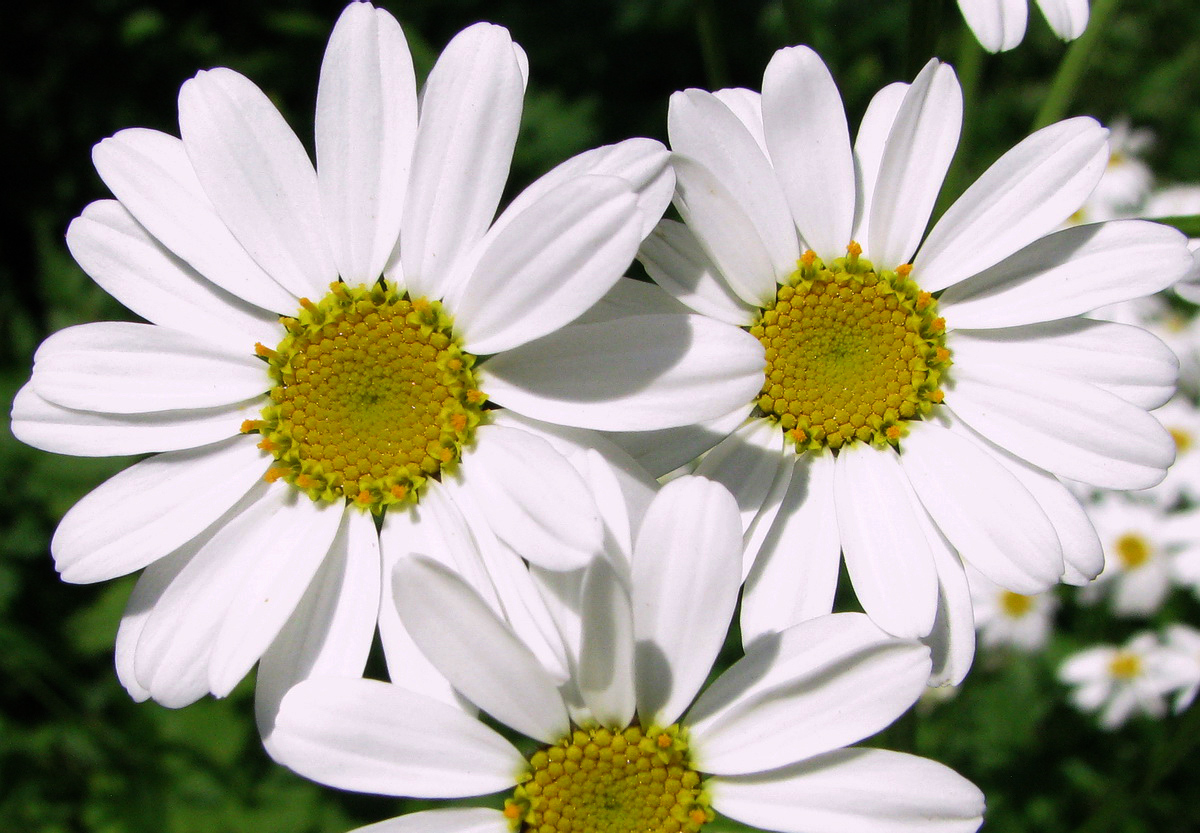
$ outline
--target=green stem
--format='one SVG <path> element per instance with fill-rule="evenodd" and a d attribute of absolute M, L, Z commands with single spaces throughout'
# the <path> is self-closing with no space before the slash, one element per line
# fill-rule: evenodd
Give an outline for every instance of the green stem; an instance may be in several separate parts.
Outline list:
<path fill-rule="evenodd" d="M 1092 53 L 1101 41 L 1106 24 L 1118 6 L 1119 0 L 1093 0 L 1088 25 L 1084 33 L 1070 46 L 1054 78 L 1050 89 L 1034 121 L 1033 130 L 1040 129 L 1063 118 L 1069 110 Z"/>
<path fill-rule="evenodd" d="M 718 34 L 719 30 L 715 5 L 713 0 L 698 0 L 696 11 L 696 23 L 700 49 L 708 83 L 712 90 L 729 86 L 729 74 Z"/>

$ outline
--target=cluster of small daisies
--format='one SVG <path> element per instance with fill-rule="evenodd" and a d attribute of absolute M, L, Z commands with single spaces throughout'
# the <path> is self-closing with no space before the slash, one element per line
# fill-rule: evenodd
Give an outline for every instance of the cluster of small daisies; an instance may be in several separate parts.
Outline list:
<path fill-rule="evenodd" d="M 970 668 L 978 623 L 985 642 L 1039 643 L 1044 624 L 998 630 L 1001 613 L 1052 609 L 1037 595 L 1117 570 L 1072 489 L 1159 489 L 1181 442 L 1150 414 L 1174 393 L 1177 358 L 1145 328 L 1084 315 L 1168 289 L 1194 268 L 1182 234 L 1137 218 L 1063 228 L 1099 185 L 1110 162 L 1109 132 L 1088 117 L 1042 128 L 997 160 L 926 232 L 963 123 L 963 97 L 952 67 L 932 59 L 911 83 L 890 83 L 873 98 L 853 139 L 835 80 L 810 48 L 782 48 L 767 64 L 761 89 L 683 90 L 669 100 L 670 147 L 636 138 L 567 159 L 500 209 L 530 70 L 524 53 L 502 27 L 477 23 L 450 41 L 418 93 L 405 35 L 387 12 L 354 2 L 335 24 L 321 69 L 315 114 L 315 164 L 263 91 L 232 69 L 201 71 L 179 91 L 179 135 L 129 128 L 95 146 L 95 167 L 116 198 L 90 204 L 67 232 L 70 252 L 95 281 L 148 323 L 87 323 L 50 336 L 12 408 L 13 433 L 35 447 L 73 455 L 151 454 L 90 493 L 62 519 L 51 548 L 64 580 L 91 583 L 142 570 L 116 639 L 117 674 L 132 696 L 176 707 L 227 692 L 257 664 L 256 711 L 265 746 L 276 760 L 326 785 L 389 795 L 453 799 L 503 792 L 493 808 L 432 809 L 371 830 L 699 831 L 719 814 L 772 831 L 976 829 L 984 799 L 971 783 L 935 761 L 852 744 L 888 726 L 930 686 L 961 682 Z M 987 49 L 1009 49 L 1025 31 L 1025 2 L 959 2 Z M 1053 29 L 1071 39 L 1087 24 L 1084 0 L 1038 0 Z M 1097 662 L 1139 683 L 1159 661 L 1135 648 L 1102 660 L 1079 658 L 1080 678 Z M 743 658 L 707 682 L 737 614 Z M 842 562 L 864 613 L 832 612 Z M 391 682 L 361 678 L 378 629 Z M 622 276 L 636 257 L 653 282 Z M 1079 702 L 1110 701 L 1090 688 Z"/>

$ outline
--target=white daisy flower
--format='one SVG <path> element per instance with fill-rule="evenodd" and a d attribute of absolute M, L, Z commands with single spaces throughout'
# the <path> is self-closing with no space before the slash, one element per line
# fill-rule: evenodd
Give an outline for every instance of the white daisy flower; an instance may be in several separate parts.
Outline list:
<path fill-rule="evenodd" d="M 1142 212 L 1143 216 L 1151 218 L 1159 218 L 1200 215 L 1200 184 L 1167 186 L 1152 193 L 1147 200 Z M 1193 253 L 1194 263 L 1192 270 L 1175 284 L 1173 288 L 1178 295 L 1191 303 L 1200 304 L 1200 238 L 1194 238 L 1189 241 L 1189 247 Z M 1195 383 L 1200 387 L 1200 379 Z"/>
<path fill-rule="evenodd" d="M 981 644 L 988 649 L 1005 646 L 1028 652 L 1038 651 L 1046 645 L 1052 628 L 1054 614 L 1058 606 L 1058 600 L 1051 592 L 1027 595 L 1015 593 L 996 584 L 968 565 L 966 570 L 970 591 L 975 624 Z"/>
<path fill-rule="evenodd" d="M 1041 593 L 1060 579 L 1083 583 L 1103 566 L 1099 544 L 1085 514 L 1058 475 L 1110 488 L 1144 488 L 1161 480 L 1174 452 L 1171 438 L 1146 410 L 1166 402 L 1175 387 L 1176 359 L 1159 340 L 1137 328 L 1084 320 L 1080 314 L 1111 301 L 1140 296 L 1168 285 L 1191 263 L 1180 233 L 1139 220 L 1055 230 L 1090 193 L 1107 163 L 1106 131 L 1089 118 L 1071 119 L 1040 130 L 999 159 L 925 235 L 924 230 L 958 139 L 963 101 L 952 69 L 932 60 L 912 84 L 891 84 L 873 98 L 852 148 L 839 94 L 829 71 L 812 49 L 797 47 L 778 51 L 765 72 L 762 96 L 747 90 L 680 91 L 671 100 L 669 124 L 677 176 L 676 204 L 687 225 L 664 220 L 638 255 L 655 281 L 685 303 L 734 329 L 749 328 L 767 350 L 758 399 L 744 405 L 745 423 L 704 458 L 696 472 L 727 484 L 743 509 L 747 579 L 741 624 L 747 640 L 831 609 L 841 552 L 864 610 L 886 631 L 910 638 L 934 634 L 939 679 L 961 679 L 969 664 L 973 625 L 960 555 L 1001 586 L 1020 594 Z M 687 458 L 730 427 L 718 421 L 660 437 Z"/>
<path fill-rule="evenodd" d="M 495 218 L 520 121 L 527 70 L 525 55 L 503 28 L 481 23 L 459 33 L 441 54 L 418 99 L 408 47 L 397 20 L 369 4 L 351 3 L 335 25 L 322 66 L 316 112 L 316 166 L 266 95 L 241 74 L 219 67 L 185 82 L 179 96 L 180 138 L 146 129 L 124 130 L 95 147 L 94 163 L 118 199 L 94 203 L 69 227 L 68 244 L 77 261 L 107 291 L 150 323 L 93 323 L 55 333 L 39 348 L 32 377 L 13 405 L 13 432 L 30 445 L 60 453 L 90 456 L 160 452 L 101 485 L 65 515 L 51 547 L 65 581 L 95 582 L 144 568 L 117 637 L 117 672 L 134 697 L 179 707 L 209 692 L 226 695 L 260 657 L 259 696 L 269 707 L 296 678 L 315 671 L 361 673 L 382 598 L 379 514 L 384 528 L 439 523 L 429 501 L 454 480 L 501 540 L 520 544 L 525 558 L 552 569 L 577 568 L 601 546 L 603 529 L 583 478 L 547 441 L 484 406 L 527 412 L 539 403 L 536 379 L 578 375 L 590 384 L 576 395 L 573 424 L 610 428 L 656 428 L 724 414 L 750 394 L 745 375 L 762 363 L 761 347 L 746 333 L 735 341 L 701 316 L 672 314 L 568 325 L 611 289 L 670 199 L 673 179 L 661 144 L 638 139 L 583 154 L 548 173 Z"/>
<path fill-rule="evenodd" d="M 1082 712 L 1098 713 L 1101 728 L 1112 730 L 1121 726 L 1135 713 L 1161 719 L 1166 713 L 1166 694 L 1180 687 L 1188 672 L 1187 661 L 1174 651 L 1163 646 L 1154 633 L 1143 633 L 1134 637 L 1124 647 L 1100 646 L 1079 652 L 1069 657 L 1059 669 L 1059 680 L 1074 687 L 1070 695 L 1071 703 Z"/>
<path fill-rule="evenodd" d="M 1172 705 L 1175 713 L 1179 713 L 1191 706 L 1200 690 L 1200 630 L 1181 623 L 1173 623 L 1165 628 L 1163 643 L 1169 648 L 1177 652 L 1181 658 L 1179 668 L 1184 676 L 1180 683 Z"/>
<path fill-rule="evenodd" d="M 1186 497 L 1193 502 L 1200 502 L 1200 409 L 1186 396 L 1179 395 L 1152 413 L 1172 436 L 1176 447 L 1176 459 L 1160 484 L 1133 494 L 1137 496 L 1147 496 L 1164 508 L 1170 508 Z"/>
<path fill-rule="evenodd" d="M 987 51 L 995 53 L 1009 50 L 1020 44 L 1024 37 L 1028 15 L 1028 0 L 958 0 L 958 4 L 965 20 L 980 43 Z M 1089 15 L 1089 0 L 1037 0 L 1037 4 L 1053 31 L 1066 42 L 1079 37 L 1087 26 Z"/>
<path fill-rule="evenodd" d="M 1085 601 L 1107 595 L 1114 613 L 1125 616 L 1149 616 L 1161 607 L 1171 588 L 1173 577 L 1183 582 L 1179 564 L 1200 566 L 1200 512 L 1193 510 L 1180 513 L 1169 513 L 1159 506 L 1130 500 L 1115 494 L 1088 505 L 1087 511 L 1099 535 L 1105 556 L 1105 567 L 1093 583 L 1081 591 Z"/>
<path fill-rule="evenodd" d="M 683 477 L 661 488 L 637 530 L 630 562 L 618 551 L 593 561 L 582 582 L 570 676 L 556 681 L 527 646 L 457 572 L 421 555 L 399 560 L 395 574 L 400 612 L 420 648 L 473 706 L 537 743 L 528 757 L 470 713 L 397 686 L 369 680 L 311 678 L 295 687 L 282 702 L 275 738 L 276 759 L 307 777 L 339 788 L 400 796 L 456 798 L 510 790 L 503 809 L 433 810 L 393 819 L 367 830 L 512 831 L 700 831 L 717 812 L 762 829 L 811 833 L 849 829 L 974 831 L 980 824 L 984 801 L 977 788 L 944 766 L 918 757 L 876 749 L 844 747 L 885 727 L 919 698 L 931 666 L 927 647 L 887 636 L 861 614 L 829 614 L 762 640 L 697 697 L 720 650 L 737 599 L 741 531 L 736 504 L 723 488 L 701 478 Z"/>

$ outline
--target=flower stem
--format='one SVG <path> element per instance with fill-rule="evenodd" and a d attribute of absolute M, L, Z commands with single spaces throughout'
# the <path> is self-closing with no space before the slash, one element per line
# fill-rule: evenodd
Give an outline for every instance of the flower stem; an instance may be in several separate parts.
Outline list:
<path fill-rule="evenodd" d="M 729 86 L 729 75 L 719 36 L 719 26 L 714 0 L 698 0 L 696 7 L 696 24 L 701 54 L 709 87 L 713 90 Z"/>
<path fill-rule="evenodd" d="M 1034 120 L 1033 129 L 1039 129 L 1063 118 L 1068 111 L 1093 52 L 1102 39 L 1105 26 L 1118 5 L 1119 0 L 1095 0 L 1092 5 L 1088 25 L 1085 31 L 1069 48 L 1052 82 L 1051 87 Z"/>

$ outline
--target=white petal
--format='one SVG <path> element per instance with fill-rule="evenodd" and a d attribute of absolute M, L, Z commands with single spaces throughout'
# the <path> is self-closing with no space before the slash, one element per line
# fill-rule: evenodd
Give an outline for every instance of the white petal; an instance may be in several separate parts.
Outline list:
<path fill-rule="evenodd" d="M 612 321 L 568 326 L 537 341 L 490 358 L 480 369 L 489 399 L 526 416 L 560 424 L 603 430 L 649 430 L 679 426 L 722 417 L 751 403 L 762 387 L 764 362 L 761 344 L 748 332 L 698 315 L 638 315 Z"/>
<path fill-rule="evenodd" d="M 136 702 L 143 702 L 151 698 L 151 692 L 138 681 L 135 668 L 137 646 L 147 622 L 163 593 L 192 557 L 196 548 L 186 546 L 148 565 L 139 577 L 129 598 L 119 626 L 115 642 L 114 663 L 118 679 Z M 187 702 L 197 699 L 205 694 L 203 665 L 197 662 L 197 671 L 194 675 L 198 685 L 194 694 Z"/>
<path fill-rule="evenodd" d="M 1158 337 L 1136 326 L 1078 318 L 1073 318 L 1023 327 L 953 332 L 948 342 L 956 362 L 1008 363 L 1032 374 L 1048 372 L 1085 381 L 1110 392 L 1141 408 L 1152 409 L 1163 405 L 1175 392 L 1179 363 L 1175 355 Z"/>
<path fill-rule="evenodd" d="M 725 488 L 701 477 L 681 477 L 664 486 L 650 507 L 637 536 L 632 563 L 634 630 L 637 647 L 638 714 L 642 721 L 666 726 L 676 721 L 704 683 L 721 648 L 736 602 L 741 570 L 741 530 L 736 503 Z"/>
<path fill-rule="evenodd" d="M 636 707 L 634 683 L 634 621 L 631 599 L 618 574 L 606 559 L 596 558 L 588 568 L 583 581 L 581 597 L 581 614 L 582 628 L 577 671 L 575 682 L 589 711 L 601 725 L 619 730 L 630 724 Z"/>
<path fill-rule="evenodd" d="M 758 237 L 763 243 L 777 276 L 787 276 L 796 269 L 796 262 L 800 254 L 796 231 L 783 191 L 764 152 L 738 117 L 713 94 L 698 89 L 689 89 L 671 95 L 668 117 L 668 129 L 673 150 L 700 163 L 725 187 L 753 225 Z"/>
<path fill-rule="evenodd" d="M 374 634 L 381 593 L 381 563 L 379 537 L 370 513 L 349 511 L 325 559 L 292 616 L 262 657 L 256 674 L 255 711 L 259 731 L 269 752 L 273 749 L 270 738 L 281 701 L 289 689 L 302 680 L 317 676 L 362 677 Z"/>
<path fill-rule="evenodd" d="M 286 513 L 286 520 L 272 538 L 258 541 L 253 566 L 246 565 L 235 590 L 230 593 L 229 609 L 216 635 L 209 666 L 210 689 L 218 698 L 227 695 L 269 647 L 294 611 L 328 553 L 345 515 L 358 510 L 336 504 L 319 504 L 292 489 L 281 513 Z"/>
<path fill-rule="evenodd" d="M 608 432 L 605 435 L 630 455 L 654 477 L 661 477 L 687 464 L 713 447 L 744 423 L 753 408 L 750 402 L 722 417 L 689 426 L 652 431 Z"/>
<path fill-rule="evenodd" d="M 1067 41 L 1073 40 L 1081 35 L 1086 28 L 1089 17 L 1089 9 L 1088 0 L 1037 0 L 1038 5 L 1050 26 L 1059 37 Z"/>
<path fill-rule="evenodd" d="M 937 525 L 962 556 L 994 582 L 1010 590 L 1027 595 L 1043 592 L 1056 583 L 1064 568 L 1060 543 L 1054 528 L 1035 499 L 1001 463 L 978 446 L 931 421 L 914 426 L 904 441 L 900 462 L 918 497 Z"/>
<path fill-rule="evenodd" d="M 917 518 L 920 507 L 914 508 L 910 500 L 911 488 L 896 453 L 860 445 L 841 450 L 837 458 L 834 481 L 837 520 L 847 569 L 856 594 L 863 608 L 880 627 L 899 636 L 922 637 L 929 633 L 935 619 L 937 596 L 937 580 L 930 550 Z"/>
<path fill-rule="evenodd" d="M 511 824 L 501 811 L 485 807 L 451 807 L 416 812 L 355 829 L 352 833 L 508 833 Z"/>
<path fill-rule="evenodd" d="M 1057 227 L 1079 207 L 1101 177 L 1108 159 L 1107 131 L 1091 118 L 1078 117 L 1053 124 L 1031 135 L 1001 157 L 945 212 L 928 236 L 914 262 L 913 277 L 925 291 L 938 291 L 993 265 Z"/>
<path fill-rule="evenodd" d="M 848 129 L 841 97 L 826 65 L 812 49 L 801 46 L 777 50 L 766 69 L 763 80 L 763 111 L 764 129 L 772 163 L 779 177 L 798 228 L 807 246 L 826 261 L 841 256 L 850 240 L 854 216 L 854 168 Z"/>
<path fill-rule="evenodd" d="M 1012 49 L 1022 41 L 1026 28 L 1028 12 L 1028 0 L 958 0 L 958 4 L 967 23 L 981 44 L 987 51 L 995 53 Z"/>
<path fill-rule="evenodd" d="M 697 312 L 735 326 L 749 326 L 753 321 L 756 308 L 740 299 L 723 279 L 718 269 L 701 247 L 692 231 L 684 223 L 663 219 L 643 242 L 638 254 L 638 259 L 655 282 L 681 302 Z"/>
<path fill-rule="evenodd" d="M 284 698 L 272 740 L 277 760 L 308 778 L 330 786 L 362 792 L 430 798 L 453 798 L 490 793 L 511 787 L 525 762 L 511 744 L 479 721 L 450 706 L 390 684 L 372 680 L 318 678 L 302 682 Z"/>
<path fill-rule="evenodd" d="M 44 341 L 36 353 L 32 382 L 39 395 L 58 405 L 73 409 L 130 414 L 174 410 L 197 410 L 228 405 L 262 394 L 272 386 L 264 362 L 249 352 L 240 354 L 182 332 L 154 325 L 122 322 L 94 322 L 59 330 Z"/>
<path fill-rule="evenodd" d="M 272 346 L 282 338 L 278 317 L 253 306 L 204 279 L 200 274 L 167 251 L 139 225 L 121 204 L 113 200 L 92 202 L 69 226 L 66 237 L 68 248 L 76 260 L 98 285 L 131 310 L 151 323 L 189 333 L 200 338 L 250 353 L 256 341 Z M 289 296 L 289 311 L 294 305 Z"/>
<path fill-rule="evenodd" d="M 916 642 L 889 637 L 859 614 L 836 614 L 811 620 L 761 639 L 700 697 L 689 720 L 696 768 L 718 775 L 755 773 L 784 766 L 862 739 L 886 727 L 913 704 L 924 688 L 930 669 L 929 649 Z"/>
<path fill-rule="evenodd" d="M 919 518 L 930 546 L 938 576 L 938 609 L 933 628 L 924 643 L 930 647 L 932 664 L 929 686 L 957 685 L 961 683 L 970 669 L 975 653 L 975 621 L 971 595 L 963 564 L 958 554 L 927 515 Z"/>
<path fill-rule="evenodd" d="M 575 319 L 600 299 L 622 275 L 632 260 L 641 238 L 636 200 L 627 182 L 617 177 L 587 175 L 567 180 L 524 208 L 519 215 L 488 233 L 480 244 L 479 259 L 470 277 L 450 292 L 447 303 L 464 338 L 464 348 L 477 355 L 497 353 L 517 347 L 556 330 Z"/>
<path fill-rule="evenodd" d="M 544 743 L 555 743 L 568 729 L 567 713 L 554 683 L 533 654 L 479 596 L 452 571 L 428 558 L 415 556 L 399 559 L 391 577 L 400 615 L 410 635 L 438 670 L 469 700 L 501 722 Z"/>
<path fill-rule="evenodd" d="M 315 171 L 305 149 L 266 95 L 247 78 L 225 67 L 201 72 L 182 86 L 179 98 L 179 119 L 184 145 L 201 184 L 220 216 L 247 251 L 277 281 L 296 296 L 323 297 L 337 276 L 322 216 Z"/>
<path fill-rule="evenodd" d="M 1168 227 L 1140 220 L 1126 220 L 1074 227 L 1044 237 L 984 271 L 947 289 L 939 302 L 951 327 L 960 329 L 1008 327 L 1059 319 L 1084 313 L 1106 305 L 1148 295 L 1172 285 L 1193 263 L 1182 234 Z M 923 289 L 931 289 L 922 273 L 919 279 Z M 956 279 L 968 273 L 958 272 Z"/>
<path fill-rule="evenodd" d="M 11 429 L 15 437 L 28 445 L 56 453 L 80 456 L 113 456 L 192 448 L 236 435 L 243 420 L 256 418 L 266 401 L 264 397 L 217 408 L 137 414 L 106 414 L 68 409 L 51 403 L 37 394 L 30 383 L 18 390 L 13 402 Z"/>
<path fill-rule="evenodd" d="M 869 222 L 870 238 L 864 244 L 866 255 L 881 269 L 909 262 L 919 243 L 959 140 L 963 107 L 962 93 L 953 69 L 932 59 L 909 87 L 895 119 L 882 156 L 877 182 L 873 192 Z"/>
<path fill-rule="evenodd" d="M 494 225 L 493 229 L 509 221 L 525 207 L 552 189 L 571 179 L 585 175 L 616 176 L 627 182 L 636 196 L 639 219 L 639 238 L 645 238 L 659 221 L 671 201 L 675 185 L 674 172 L 670 165 L 670 154 L 660 142 L 645 138 L 634 138 L 583 152 L 558 165 L 534 182 L 517 196 Z"/>
<path fill-rule="evenodd" d="M 332 32 L 322 65 L 317 96 L 315 127 L 318 180 L 323 214 L 329 226 L 330 240 L 340 276 L 349 283 L 368 284 L 380 276 L 398 236 L 417 125 L 416 83 L 409 49 L 400 26 L 388 12 L 355 2 L 345 8 Z"/>
<path fill-rule="evenodd" d="M 869 240 L 869 220 L 880 168 L 889 136 L 909 86 L 905 83 L 895 82 L 880 89 L 871 99 L 861 121 L 853 149 L 856 183 L 856 207 L 852 238 L 864 244 Z M 870 257 L 870 246 L 865 249 Z"/>
<path fill-rule="evenodd" d="M 594 503 L 582 479 L 566 460 L 543 440 L 520 429 L 492 425 L 483 427 L 477 432 L 475 446 L 463 453 L 462 478 L 497 536 L 529 561 L 551 569 L 573 569 L 583 565 L 598 551 L 603 539 L 602 525 Z"/>
<path fill-rule="evenodd" d="M 672 162 L 676 175 L 676 208 L 711 262 L 717 266 L 724 281 L 741 300 L 751 307 L 764 307 L 774 299 L 778 280 L 787 275 L 776 272 L 771 255 L 747 214 L 734 197 L 712 172 L 698 162 L 680 154 L 672 154 Z"/>
<path fill-rule="evenodd" d="M 1174 457 L 1175 445 L 1168 432 L 1147 412 L 1089 384 L 1051 374 L 1030 374 L 1010 366 L 977 362 L 971 365 L 955 365 L 955 381 L 948 400 L 954 412 L 983 436 L 1024 459 L 1055 474 L 1105 488 L 1128 489 L 1146 488 L 1160 482 Z"/>
<path fill-rule="evenodd" d="M 775 422 L 762 418 L 750 420 L 709 452 L 696 469 L 696 474 L 712 479 L 729 489 L 737 500 L 745 542 L 740 578 L 745 578 L 752 565 L 762 538 L 778 510 L 795 462 L 793 451 L 785 445 L 783 433 Z M 754 547 L 748 546 L 753 538 Z"/>
<path fill-rule="evenodd" d="M 183 142 L 174 136 L 143 128 L 124 129 L 93 148 L 93 161 L 100 175 L 128 212 L 156 241 L 205 278 L 238 298 L 276 313 L 292 313 L 296 307 L 295 297 L 276 282 L 250 255 L 218 214 L 196 175 Z"/>
<path fill-rule="evenodd" d="M 841 548 L 834 505 L 834 457 L 826 454 L 815 457 L 808 455 L 793 463 L 794 471 L 777 516 L 759 551 L 744 586 L 740 622 L 743 646 L 748 646 L 765 634 L 780 631 L 792 625 L 833 611 Z"/>
<path fill-rule="evenodd" d="M 409 188 L 402 221 L 404 279 L 412 295 L 439 299 L 446 293 L 447 275 L 456 258 L 480 239 L 493 218 L 506 181 L 521 117 L 524 82 L 508 31 L 502 27 L 480 23 L 461 31 L 447 46 L 430 73 L 422 93 L 421 108 Z"/>
<path fill-rule="evenodd" d="M 755 826 L 784 833 L 904 833 L 972 833 L 981 826 L 985 797 L 974 785 L 944 765 L 912 755 L 885 750 L 856 748 L 834 751 L 784 770 L 739 778 L 720 778 L 707 782 L 714 808 L 724 815 Z"/>
<path fill-rule="evenodd" d="M 595 323 L 633 316 L 660 314 L 687 314 L 689 309 L 657 285 L 650 282 L 622 277 L 612 286 L 598 302 L 582 314 L 573 324 Z"/>
<path fill-rule="evenodd" d="M 728 107 L 752 135 L 764 154 L 768 154 L 763 125 L 761 95 L 758 91 L 742 88 L 728 88 L 715 91 L 713 95 Z"/>
<path fill-rule="evenodd" d="M 235 504 L 266 471 L 268 459 L 249 436 L 238 436 L 201 448 L 155 455 L 119 473 L 85 496 L 68 511 L 56 530 L 51 545 L 55 566 L 65 582 L 84 583 L 106 580 L 135 571 L 191 540 Z"/>

